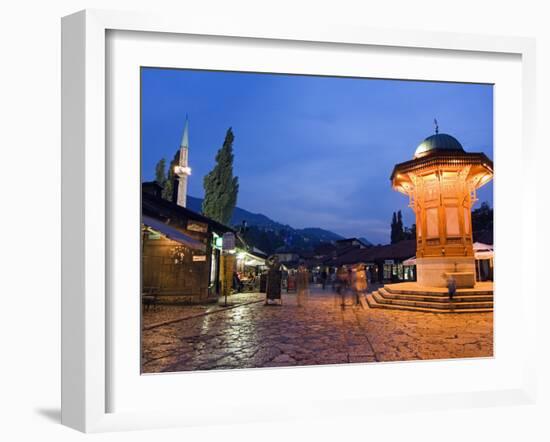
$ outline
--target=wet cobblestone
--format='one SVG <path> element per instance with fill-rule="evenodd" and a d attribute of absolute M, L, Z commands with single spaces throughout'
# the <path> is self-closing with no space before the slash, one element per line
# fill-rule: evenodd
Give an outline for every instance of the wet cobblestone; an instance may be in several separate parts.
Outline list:
<path fill-rule="evenodd" d="M 227 309 L 215 306 L 212 312 L 192 306 L 180 307 L 175 311 L 144 314 L 144 323 L 153 327 L 142 332 L 142 372 L 147 373 L 178 371 L 351 363 L 424 359 L 442 359 L 466 357 L 488 357 L 493 355 L 493 313 L 457 314 L 439 314 L 363 308 L 349 305 L 342 309 L 334 293 L 314 288 L 305 307 L 297 307 L 295 294 L 283 294 L 283 306 L 266 306 L 262 303 L 251 303 Z M 158 326 L 153 326 L 176 318 L 189 318 Z M 200 316 L 194 316 L 197 312 L 208 313 Z"/>
<path fill-rule="evenodd" d="M 144 308 L 142 319 L 142 325 L 145 329 L 169 322 L 175 321 L 209 313 L 217 312 L 226 308 L 224 298 L 221 298 L 218 302 L 214 303 L 198 305 L 173 305 L 162 303 L 152 306 Z M 258 293 L 237 293 L 228 297 L 227 302 L 227 306 L 233 307 L 265 299 L 265 295 Z"/>

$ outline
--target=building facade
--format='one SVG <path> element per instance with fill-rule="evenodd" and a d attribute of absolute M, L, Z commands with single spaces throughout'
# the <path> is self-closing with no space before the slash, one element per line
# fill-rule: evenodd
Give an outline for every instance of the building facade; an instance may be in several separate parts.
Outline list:
<path fill-rule="evenodd" d="M 195 303 L 209 302 L 217 299 L 220 293 L 220 262 L 223 234 L 233 230 L 217 222 L 162 198 L 160 186 L 153 183 L 142 183 L 142 218 L 141 229 L 142 251 L 142 293 L 158 296 L 161 301 Z"/>

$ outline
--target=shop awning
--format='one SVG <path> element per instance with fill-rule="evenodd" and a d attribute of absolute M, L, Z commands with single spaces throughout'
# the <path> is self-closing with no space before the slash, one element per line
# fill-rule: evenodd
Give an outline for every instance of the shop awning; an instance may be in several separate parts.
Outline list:
<path fill-rule="evenodd" d="M 492 259 L 494 256 L 493 246 L 491 245 L 486 244 L 478 242 L 474 242 L 473 246 L 475 257 L 475 258 L 479 260 Z"/>
<path fill-rule="evenodd" d="M 265 266 L 265 259 L 248 252 L 240 250 L 238 250 L 237 254 L 237 258 L 241 260 L 244 260 L 244 264 L 247 266 L 255 267 L 256 266 Z"/>
<path fill-rule="evenodd" d="M 410 258 L 409 258 L 402 262 L 403 265 L 408 266 L 416 265 L 416 257 L 414 256 Z"/>
<path fill-rule="evenodd" d="M 491 245 L 486 244 L 478 242 L 473 243 L 473 247 L 474 251 L 479 251 L 483 250 L 484 251 L 493 250 L 493 246 Z"/>
<path fill-rule="evenodd" d="M 163 222 L 147 216 L 142 215 L 142 223 L 152 229 L 158 232 L 172 240 L 180 243 L 191 249 L 202 251 L 206 251 L 206 245 L 199 241 L 170 226 Z"/>

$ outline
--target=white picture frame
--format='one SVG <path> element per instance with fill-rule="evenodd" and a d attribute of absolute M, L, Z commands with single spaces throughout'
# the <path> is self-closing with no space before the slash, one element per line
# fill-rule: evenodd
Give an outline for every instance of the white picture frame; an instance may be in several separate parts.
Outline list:
<path fill-rule="evenodd" d="M 423 49 L 474 53 L 481 57 L 485 54 L 508 54 L 521 57 L 521 122 L 521 146 L 517 152 L 522 161 L 521 175 L 528 176 L 535 163 L 534 122 L 535 92 L 535 45 L 533 39 L 408 31 L 397 32 L 339 26 L 316 26 L 312 24 L 302 27 L 277 23 L 269 26 L 244 20 L 220 23 L 201 19 L 181 21 L 176 17 L 158 16 L 150 14 L 87 10 L 63 18 L 62 25 L 62 347 L 62 424 L 86 432 L 208 424 L 213 416 L 205 416 L 199 407 L 194 415 L 176 408 L 133 411 L 109 411 L 108 396 L 112 387 L 108 374 L 113 357 L 107 337 L 111 316 L 107 294 L 109 275 L 109 201 L 107 135 L 106 129 L 108 89 L 106 79 L 107 52 L 106 35 L 110 31 L 159 33 L 163 35 L 186 35 L 283 41 L 290 44 L 303 42 L 384 48 Z M 324 399 L 312 398 L 310 407 L 293 407 L 290 403 L 286 409 L 267 415 L 251 395 L 249 404 L 241 404 L 245 421 L 334 415 L 335 400 L 341 413 L 353 414 L 377 411 L 396 412 L 409 409 L 433 409 L 533 403 L 536 393 L 535 339 L 525 339 L 523 351 L 518 355 L 522 364 L 522 376 L 506 385 L 457 393 L 431 391 L 425 394 L 379 396 L 375 401 L 360 392 L 352 397 L 335 394 Z M 527 274 L 527 257 L 536 255 L 534 235 L 536 192 L 523 186 L 517 191 L 523 202 L 519 230 L 522 274 Z M 535 335 L 536 278 L 524 278 L 518 320 L 525 338 Z M 293 376 L 292 370 L 263 371 L 264 378 L 278 371 L 288 378 Z M 343 368 L 333 367 L 327 374 L 334 377 L 334 371 Z M 221 374 L 209 373 L 210 379 Z"/>

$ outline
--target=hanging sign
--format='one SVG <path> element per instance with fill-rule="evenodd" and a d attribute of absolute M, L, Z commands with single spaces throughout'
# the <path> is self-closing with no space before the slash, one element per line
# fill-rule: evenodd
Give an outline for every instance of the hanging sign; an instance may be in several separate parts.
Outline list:
<path fill-rule="evenodd" d="M 193 262 L 205 262 L 206 260 L 206 255 L 197 255 L 193 256 Z"/>
<path fill-rule="evenodd" d="M 191 231 L 201 232 L 202 233 L 206 233 L 208 230 L 208 225 L 206 224 L 191 220 L 189 220 L 187 224 L 187 229 Z"/>

